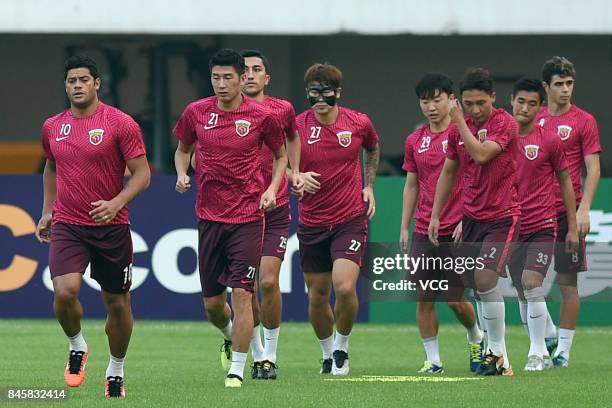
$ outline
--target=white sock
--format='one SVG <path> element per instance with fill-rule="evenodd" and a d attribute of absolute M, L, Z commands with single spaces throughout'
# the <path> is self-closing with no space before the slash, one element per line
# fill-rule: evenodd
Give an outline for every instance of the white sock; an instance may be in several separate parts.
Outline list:
<path fill-rule="evenodd" d="M 318 339 L 319 342 L 321 347 L 322 352 L 322 356 L 323 360 L 332 358 L 332 356 L 334 349 L 334 337 L 332 334 L 331 336 L 325 339 Z"/>
<path fill-rule="evenodd" d="M 333 347 L 334 350 L 340 350 L 344 351 L 348 353 L 349 341 L 350 333 L 347 335 L 343 335 L 341 334 L 336 330 L 334 342 Z"/>
<path fill-rule="evenodd" d="M 569 359 L 570 351 L 572 344 L 575 330 L 566 329 L 562 328 L 559 328 L 559 335 L 558 346 L 555 352 L 555 357 L 562 353 L 563 353 L 566 359 Z"/>
<path fill-rule="evenodd" d="M 483 305 L 481 300 L 476 299 L 476 310 L 479 323 L 480 327 L 482 331 L 483 339 L 485 343 L 488 343 L 488 332 L 487 328 L 486 323 L 482 316 L 483 312 Z"/>
<path fill-rule="evenodd" d="M 546 349 L 545 338 L 546 319 L 547 313 L 546 305 L 544 301 L 544 296 L 542 287 L 539 287 L 524 291 L 525 297 L 528 301 L 527 314 L 530 342 L 530 348 L 527 356 L 535 355 L 542 357 L 548 354 Z"/>
<path fill-rule="evenodd" d="M 225 340 L 231 341 L 232 335 L 232 321 L 230 318 L 228 325 L 224 328 L 220 329 L 221 332 Z"/>
<path fill-rule="evenodd" d="M 265 343 L 264 354 L 266 360 L 276 363 L 276 356 L 278 339 L 279 335 L 280 327 L 275 328 L 273 329 L 269 329 L 264 326 L 263 330 L 264 334 Z"/>
<path fill-rule="evenodd" d="M 483 320 L 486 321 L 486 326 L 488 330 L 488 348 L 494 355 L 499 356 L 504 355 L 505 345 L 505 306 L 503 301 L 503 297 L 496 287 L 492 289 L 484 292 L 478 292 L 481 298 L 483 305 Z"/>
<path fill-rule="evenodd" d="M 260 330 L 261 324 L 253 327 L 252 335 L 250 341 L 251 352 L 253 357 L 253 361 L 261 362 L 264 358 L 264 350 L 261 339 Z"/>
<path fill-rule="evenodd" d="M 423 339 L 423 343 L 428 361 L 438 366 L 442 366 L 439 353 L 439 345 L 437 336 L 434 337 Z"/>
<path fill-rule="evenodd" d="M 524 301 L 519 298 L 518 301 L 519 310 L 522 324 L 524 328 L 528 335 L 529 337 L 529 329 L 528 325 L 527 316 L 528 302 Z"/>
<path fill-rule="evenodd" d="M 238 376 L 244 380 L 244 369 L 247 358 L 248 352 L 242 352 L 232 351 L 232 359 L 231 366 L 227 374 L 233 374 Z"/>
<path fill-rule="evenodd" d="M 109 363 L 106 372 L 106 377 L 115 376 L 124 377 L 124 368 L 123 370 L 125 358 L 118 358 L 110 355 Z"/>
<path fill-rule="evenodd" d="M 547 307 L 547 316 L 545 334 L 545 338 L 556 338 L 557 336 L 557 327 L 555 326 Z"/>
<path fill-rule="evenodd" d="M 467 334 L 468 342 L 473 343 L 480 343 L 483 339 L 483 334 L 476 323 L 470 328 L 467 328 Z"/>
<path fill-rule="evenodd" d="M 88 351 L 88 347 L 85 341 L 81 329 L 76 335 L 72 336 L 73 337 L 68 336 L 69 344 L 69 351 L 71 350 L 78 351 L 82 351 L 86 352 Z"/>

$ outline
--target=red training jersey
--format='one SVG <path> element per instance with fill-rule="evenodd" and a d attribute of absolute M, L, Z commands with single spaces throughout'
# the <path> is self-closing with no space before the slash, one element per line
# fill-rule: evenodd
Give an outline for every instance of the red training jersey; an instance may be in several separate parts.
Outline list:
<path fill-rule="evenodd" d="M 562 142 L 553 134 L 538 126 L 534 126 L 531 132 L 524 137 L 518 137 L 515 145 L 514 156 L 517 167 L 518 195 L 521 208 L 521 218 L 520 235 L 529 234 L 542 229 L 556 227 L 556 216 L 553 187 L 557 172 L 568 167 L 563 150 Z"/>
<path fill-rule="evenodd" d="M 463 187 L 464 195 L 464 214 L 477 221 L 487 221 L 505 218 L 520 214 L 520 208 L 518 202 L 513 149 L 518 134 L 517 125 L 513 117 L 501 108 L 493 108 L 489 117 L 486 121 L 480 124 L 476 124 L 471 117 L 465 118 L 471 133 L 483 143 L 488 140 L 496 142 L 501 146 L 502 150 L 494 159 L 484 165 L 477 165 L 471 157 L 462 140 L 459 132 L 450 135 L 447 150 L 447 158 L 455 160 L 459 160 L 464 167 L 464 183 Z"/>
<path fill-rule="evenodd" d="M 313 171 L 322 175 L 316 178 L 321 184 L 320 190 L 315 194 L 306 193 L 299 203 L 299 218 L 301 223 L 307 226 L 327 226 L 341 223 L 349 219 L 365 213 L 367 209 L 362 197 L 363 181 L 360 158 L 361 148 L 372 149 L 378 144 L 379 138 L 368 116 L 344 107 L 340 107 L 336 123 L 329 125 L 320 124 L 311 108 L 296 117 L 296 125 L 301 141 L 300 172 Z"/>
<path fill-rule="evenodd" d="M 284 140 L 282 131 L 270 110 L 262 104 L 245 97 L 237 109 L 228 113 L 218 108 L 218 98 L 213 96 L 190 103 L 181 116 L 173 131 L 175 137 L 187 145 L 196 144 L 196 177 L 198 189 L 195 208 L 199 219 L 232 224 L 252 222 L 262 218 L 264 213 L 259 209 L 261 195 L 265 190 L 259 162 L 259 155 L 263 142 L 272 150 L 279 150 L 283 145 Z"/>
<path fill-rule="evenodd" d="M 94 208 L 91 203 L 101 200 L 110 201 L 122 191 L 126 161 L 146 154 L 142 133 L 137 123 L 127 114 L 114 107 L 98 102 L 97 108 L 91 116 L 84 118 L 76 118 L 70 108 L 46 120 L 42 129 L 42 144 L 47 159 L 56 163 L 56 199 L 53 205 L 53 223 L 64 223 L 85 226 L 98 226 L 89 213 Z M 127 206 L 120 210 L 110 224 L 129 224 L 128 210 Z"/>
<path fill-rule="evenodd" d="M 570 110 L 564 114 L 557 116 L 551 116 L 546 106 L 541 110 L 536 119 L 539 125 L 545 129 L 557 135 L 562 142 L 576 198 L 577 205 L 579 205 L 582 195 L 582 167 L 585 155 L 598 154 L 601 152 L 600 138 L 597 124 L 595 118 L 590 114 L 572 104 Z M 556 179 L 554 183 L 555 203 L 557 213 L 564 213 L 565 209 L 558 182 Z"/>
<path fill-rule="evenodd" d="M 408 172 L 416 174 L 418 179 L 419 193 L 414 220 L 414 232 L 427 235 L 433 206 L 437 182 L 445 161 L 449 135 L 457 132 L 456 124 L 451 124 L 445 131 L 437 133 L 432 132 L 429 124 L 425 124 L 406 138 L 403 169 Z M 457 225 L 461 220 L 463 213 L 463 199 L 462 195 L 463 177 L 461 166 L 451 193 L 448 200 L 441 214 L 439 231 L 440 235 L 451 235 Z"/>

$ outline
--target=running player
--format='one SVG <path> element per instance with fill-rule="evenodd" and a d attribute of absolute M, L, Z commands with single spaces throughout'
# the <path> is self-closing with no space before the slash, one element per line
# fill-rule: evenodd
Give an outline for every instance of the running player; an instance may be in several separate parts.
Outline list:
<path fill-rule="evenodd" d="M 576 213 L 578 233 L 581 242 L 576 252 L 566 253 L 563 242 L 568 231 L 568 217 L 558 184 L 555 183 L 555 200 L 558 226 L 557 243 L 555 247 L 555 270 L 557 274 L 556 280 L 561 293 L 561 301 L 558 346 L 554 352 L 553 361 L 555 366 L 566 367 L 569 362 L 570 352 L 580 308 L 580 300 L 577 287 L 577 273 L 587 271 L 586 246 L 584 239 L 590 228 L 589 212 L 600 178 L 600 165 L 599 156 L 601 149 L 597 124 L 595 119 L 592 115 L 577 107 L 571 100 L 576 77 L 576 71 L 573 64 L 565 57 L 556 56 L 545 62 L 542 68 L 543 85 L 547 93 L 547 107 L 541 110 L 536 120 L 540 126 L 558 135 L 562 142 L 578 207 Z M 584 183 L 584 194 L 582 190 L 582 170 L 583 162 L 586 168 L 586 177 Z"/>
<path fill-rule="evenodd" d="M 106 332 L 110 348 L 110 358 L 105 377 L 105 397 L 110 398 L 125 398 L 124 363 L 133 327 L 130 294 L 133 252 L 127 204 L 150 185 L 150 173 L 143 139 L 139 126 L 129 115 L 100 101 L 97 95 L 101 82 L 96 63 L 86 56 L 71 56 L 64 64 L 65 88 L 70 104 L 70 108 L 46 120 L 42 130 L 42 144 L 47 158 L 43 176 L 44 196 L 42 215 L 37 227 L 36 236 L 41 242 L 50 243 L 49 265 L 54 291 L 54 312 L 69 341 L 69 360 L 64 373 L 66 384 L 71 387 L 80 387 L 85 377 L 85 367 L 90 352 L 80 327 L 83 309 L 78 299 L 83 275 L 88 265 L 91 264 L 91 275 L 101 286 L 103 301 L 107 311 Z M 126 165 L 132 176 L 124 187 L 123 180 Z"/>
<path fill-rule="evenodd" d="M 350 334 L 357 315 L 358 301 L 356 287 L 367 237 L 367 223 L 375 214 L 375 205 L 373 187 L 379 160 L 379 138 L 368 116 L 338 105 L 341 92 L 342 72 L 332 64 L 317 64 L 308 67 L 304 77 L 307 95 L 311 108 L 297 116 L 297 128 L 302 144 L 300 168 L 303 174 L 306 192 L 299 205 L 299 225 L 298 234 L 301 264 L 308 290 L 310 320 L 321 346 L 323 355 L 321 374 L 347 375 L 349 371 L 348 351 Z M 360 155 L 363 147 L 365 151 L 365 181 L 361 171 Z M 330 305 L 330 297 L 332 286 L 336 295 L 335 315 Z M 335 338 L 333 332 L 334 320 L 336 324 Z"/>
<path fill-rule="evenodd" d="M 221 331 L 224 337 L 221 357 L 224 368 L 229 370 L 225 382 L 225 387 L 241 387 L 244 376 L 244 368 L 253 327 L 252 298 L 255 277 L 260 264 L 263 233 L 263 211 L 275 208 L 277 192 L 285 173 L 287 162 L 282 131 L 273 115 L 265 106 L 242 95 L 241 90 L 245 80 L 244 58 L 234 50 L 224 49 L 217 52 L 210 61 L 211 80 L 215 96 L 193 102 L 186 108 L 174 129 L 174 134 L 180 140 L 174 157 L 177 174 L 176 191 L 184 194 L 192 185 L 187 173 L 192 148 L 195 143 L 197 190 L 196 213 L 199 219 L 199 270 L 205 308 L 211 323 Z M 263 142 L 274 154 L 273 172 L 270 185 L 266 188 L 260 175 L 259 154 Z M 228 287 L 232 288 L 232 309 L 228 306 L 226 291 Z M 234 322 L 230 321 L 233 308 Z"/>

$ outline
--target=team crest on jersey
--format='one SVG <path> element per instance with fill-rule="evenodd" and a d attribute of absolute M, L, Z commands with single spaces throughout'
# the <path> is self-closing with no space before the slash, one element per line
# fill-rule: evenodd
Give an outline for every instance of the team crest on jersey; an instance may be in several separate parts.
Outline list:
<path fill-rule="evenodd" d="M 104 130 L 102 129 L 93 129 L 88 132 L 89 134 L 89 140 L 92 145 L 96 146 L 100 144 L 102 142 L 103 138 Z"/>
<path fill-rule="evenodd" d="M 252 123 L 246 120 L 236 120 L 235 123 L 236 129 L 236 133 L 241 137 L 245 137 L 249 132 L 251 124 Z"/>
<path fill-rule="evenodd" d="M 560 139 L 564 141 L 568 139 L 570 136 L 572 129 L 573 128 L 567 125 L 560 125 L 559 127 L 558 125 L 558 130 L 557 132 Z"/>
<path fill-rule="evenodd" d="M 531 145 L 524 145 L 525 155 L 528 160 L 534 160 L 536 159 L 538 155 L 539 147 L 538 145 L 533 145 L 529 144 Z"/>
<path fill-rule="evenodd" d="M 478 138 L 481 143 L 485 141 L 487 136 L 487 129 L 481 129 L 477 132 Z"/>
<path fill-rule="evenodd" d="M 440 143 L 442 144 L 442 149 L 445 154 L 447 152 L 448 140 L 444 140 Z"/>
<path fill-rule="evenodd" d="M 351 139 L 352 133 L 353 132 L 347 131 L 342 131 L 335 134 L 337 135 L 340 146 L 344 147 L 344 148 L 348 147 L 351 143 L 352 137 Z"/>

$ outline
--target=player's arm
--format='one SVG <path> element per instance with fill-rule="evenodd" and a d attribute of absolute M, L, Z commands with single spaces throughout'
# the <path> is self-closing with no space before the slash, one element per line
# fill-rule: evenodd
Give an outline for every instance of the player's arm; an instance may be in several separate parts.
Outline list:
<path fill-rule="evenodd" d="M 91 203 L 94 209 L 88 213 L 97 223 L 102 225 L 110 223 L 115 217 L 118 212 L 149 186 L 151 175 L 146 155 L 140 155 L 140 156 L 127 160 L 126 165 L 132 175 L 122 190 L 119 194 L 109 201 L 101 200 Z"/>
<path fill-rule="evenodd" d="M 555 173 L 560 186 L 562 196 L 566 210 L 568 227 L 568 232 L 565 239 L 566 247 L 566 252 L 571 253 L 577 250 L 579 242 L 578 237 L 576 217 L 576 201 L 571 178 L 567 169 L 563 169 Z"/>
<path fill-rule="evenodd" d="M 298 196 L 302 196 L 304 191 L 304 182 L 301 177 L 299 171 L 301 152 L 301 143 L 299 135 L 295 130 L 292 135 L 287 135 L 286 142 L 286 148 L 288 157 L 289 165 L 286 171 L 287 176 L 291 183 L 293 193 Z"/>
<path fill-rule="evenodd" d="M 438 246 L 438 233 L 440 222 L 439 220 L 441 212 L 445 205 L 452 190 L 459 167 L 459 161 L 447 158 L 446 159 L 442 170 L 437 182 L 435 196 L 432 211 L 430 223 L 428 231 L 429 239 L 434 245 Z"/>
<path fill-rule="evenodd" d="M 400 239 L 400 249 L 407 252 L 409 237 L 409 226 L 415 210 L 417 201 L 419 194 L 419 187 L 417 174 L 413 172 L 408 172 L 407 174 L 403 191 L 402 212 L 401 220 Z"/>
<path fill-rule="evenodd" d="M 47 159 L 45 165 L 43 173 L 43 192 L 44 190 L 43 206 L 41 216 L 37 226 L 36 237 L 41 243 L 49 243 L 51 239 L 49 235 L 52 221 L 52 212 L 53 204 L 56 198 L 56 165 L 54 160 Z"/>
<path fill-rule="evenodd" d="M 465 120 L 461 106 L 458 100 L 453 98 L 451 101 L 451 107 L 450 114 L 452 119 L 456 124 L 465 147 L 472 158 L 477 165 L 485 165 L 502 152 L 502 147 L 496 142 L 486 140 L 482 143 L 472 134 Z"/>
<path fill-rule="evenodd" d="M 375 199 L 373 189 L 379 164 L 380 156 L 380 148 L 378 143 L 369 149 L 367 148 L 364 149 L 365 181 L 365 186 L 362 191 L 363 202 L 368 203 L 367 215 L 369 219 L 372 219 L 375 213 Z"/>
<path fill-rule="evenodd" d="M 260 208 L 268 211 L 274 208 L 276 204 L 276 195 L 286 172 L 288 162 L 287 155 L 284 145 L 281 145 L 279 149 L 273 150 L 274 157 L 271 183 L 263 194 L 260 201 Z"/>
<path fill-rule="evenodd" d="M 586 236 L 590 229 L 590 218 L 589 213 L 600 179 L 600 163 L 599 154 L 592 154 L 584 156 L 585 165 L 587 174 L 584 184 L 584 192 L 576 215 L 578 232 L 581 237 Z"/>
<path fill-rule="evenodd" d="M 191 187 L 190 178 L 187 174 L 190 163 L 191 157 L 191 152 L 194 146 L 185 143 L 179 140 L 174 159 L 177 176 L 177 180 L 175 190 L 180 193 L 185 193 Z"/>

